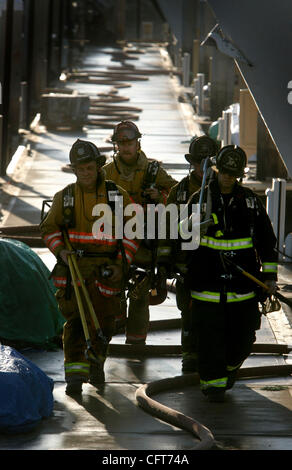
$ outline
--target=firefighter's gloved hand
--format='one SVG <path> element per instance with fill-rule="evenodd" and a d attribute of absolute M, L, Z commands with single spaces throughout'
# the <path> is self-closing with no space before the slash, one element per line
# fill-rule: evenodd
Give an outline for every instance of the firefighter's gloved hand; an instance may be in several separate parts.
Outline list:
<path fill-rule="evenodd" d="M 150 199 L 154 201 L 158 201 L 160 197 L 160 193 L 158 189 L 155 187 L 152 187 L 145 189 L 144 192 L 147 197 L 148 195 Z"/>
<path fill-rule="evenodd" d="M 108 265 L 107 268 L 113 272 L 112 274 L 108 279 L 113 282 L 119 282 L 122 280 L 123 270 L 122 272 L 122 267 L 118 265 Z"/>
<path fill-rule="evenodd" d="M 270 295 L 274 294 L 276 293 L 278 289 L 277 284 L 275 280 L 267 280 L 263 282 L 268 288 L 265 292 Z"/>
<path fill-rule="evenodd" d="M 64 263 L 67 265 L 68 265 L 68 255 L 75 253 L 71 251 L 66 249 L 63 249 L 59 254 L 59 255 Z"/>

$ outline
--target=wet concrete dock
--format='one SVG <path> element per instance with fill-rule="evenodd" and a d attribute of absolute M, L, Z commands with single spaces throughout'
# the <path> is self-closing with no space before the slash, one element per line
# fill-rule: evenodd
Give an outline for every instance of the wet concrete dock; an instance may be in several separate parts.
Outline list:
<path fill-rule="evenodd" d="M 27 350 L 22 352 L 55 381 L 54 392 L 55 405 L 52 417 L 43 421 L 37 429 L 30 433 L 11 437 L 0 435 L 0 450 L 155 450 L 174 451 L 194 449 L 197 439 L 185 431 L 151 416 L 138 406 L 135 397 L 136 390 L 145 383 L 181 375 L 181 357 L 177 355 L 150 357 L 140 356 L 110 355 L 106 363 L 106 384 L 97 389 L 86 383 L 81 399 L 75 399 L 65 395 L 65 389 L 62 350 L 48 352 L 44 351 Z M 226 402 L 222 404 L 208 404 L 196 386 L 158 394 L 155 399 L 168 406 L 196 419 L 211 430 L 220 448 L 231 450 L 292 450 L 292 376 L 287 377 L 259 378 L 238 381 L 232 391 L 228 392 Z M 142 109 L 136 122 L 142 134 L 142 148 L 148 156 L 161 160 L 169 172 L 179 181 L 187 172 L 188 166 L 184 158 L 191 137 L 201 132 L 201 128 L 192 117 L 189 105 L 178 100 L 181 91 L 177 77 L 164 72 L 169 66 L 166 51 L 157 45 L 140 46 L 141 51 L 129 62 L 140 70 L 150 69 L 161 70 L 161 74 L 149 75 L 148 80 L 131 81 L 129 86 L 117 89 L 119 94 L 129 99 L 128 104 Z M 113 129 L 88 125 L 83 128 L 83 133 L 63 130 L 50 131 L 45 129 L 40 121 L 26 138 L 31 147 L 31 153 L 21 156 L 10 179 L 2 182 L 4 226 L 39 224 L 42 200 L 51 198 L 56 192 L 76 179 L 66 168 L 70 147 L 78 136 L 92 141 L 99 147 L 111 148 L 109 139 Z M 281 343 L 292 344 L 292 334 L 289 320 L 290 310 L 286 308 L 262 318 L 262 326 L 257 335 L 257 342 L 271 344 Z M 82 59 L 82 67 L 99 70 L 118 63 L 112 61 L 114 49 L 87 48 Z M 170 329 L 162 331 L 150 331 L 147 340 L 148 345 L 180 345 L 180 329 Z M 267 354 L 252 354 L 242 366 L 292 364 L 292 357 Z M 163 304 L 151 308 L 151 320 L 179 317 L 174 294 L 170 293 L 167 299 Z M 68 81 L 65 86 L 93 96 L 101 92 L 106 93 L 112 89 L 112 85 L 100 85 Z M 54 257 L 45 249 L 34 249 L 50 269 L 54 266 Z M 280 268 L 280 281 L 283 285 L 291 284 L 291 267 L 287 265 Z M 124 344 L 124 335 L 118 335 L 112 340 L 112 344 Z M 112 150 L 104 150 L 107 157 L 111 158 Z"/>

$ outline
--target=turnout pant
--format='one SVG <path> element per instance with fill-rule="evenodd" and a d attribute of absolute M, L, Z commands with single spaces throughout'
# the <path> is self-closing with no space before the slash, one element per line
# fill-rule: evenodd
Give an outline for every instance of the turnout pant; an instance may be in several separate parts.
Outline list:
<path fill-rule="evenodd" d="M 260 328 L 260 314 L 256 298 L 248 300 L 236 302 L 221 301 L 217 303 L 193 299 L 192 304 L 192 329 L 197 339 L 198 365 L 198 370 L 200 377 L 201 388 L 216 387 L 226 387 L 229 373 L 239 368 L 242 363 L 248 356 L 256 339 L 255 331 Z"/>
<path fill-rule="evenodd" d="M 197 352 L 196 343 L 196 338 L 194 330 L 194 326 L 192 329 L 192 300 L 190 291 L 182 282 L 178 281 L 176 283 L 176 300 L 177 306 L 181 313 L 182 321 L 181 335 L 182 353 L 185 354 L 194 354 Z"/>
<path fill-rule="evenodd" d="M 65 289 L 59 289 L 56 294 L 56 298 L 58 303 L 59 308 L 66 321 L 63 328 L 63 342 L 64 356 L 65 378 L 67 382 L 70 377 L 79 378 L 85 382 L 88 380 L 90 371 L 90 364 L 85 355 L 85 352 L 87 347 L 83 328 L 76 298 L 73 288 L 71 288 L 71 298 L 66 299 L 65 294 Z M 115 331 L 115 316 L 119 314 L 120 300 L 119 296 L 104 297 L 92 281 L 87 286 L 88 291 L 99 323 L 104 336 L 110 341 Z M 106 347 L 102 341 L 97 337 L 96 329 L 89 313 L 81 289 L 80 289 L 82 301 L 84 306 L 88 329 L 92 348 L 96 355 L 104 361 L 106 357 Z"/>
<path fill-rule="evenodd" d="M 136 300 L 130 299 L 129 303 L 127 323 L 126 326 L 126 336 L 128 340 L 132 341 L 146 340 L 148 330 L 149 326 L 149 293 L 147 292 Z"/>

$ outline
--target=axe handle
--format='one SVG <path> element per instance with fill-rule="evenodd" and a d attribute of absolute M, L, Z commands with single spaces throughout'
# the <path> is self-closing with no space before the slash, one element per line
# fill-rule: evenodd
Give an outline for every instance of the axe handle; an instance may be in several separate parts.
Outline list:
<path fill-rule="evenodd" d="M 259 285 L 265 290 L 267 291 L 268 290 L 268 286 L 257 278 L 251 274 L 247 272 L 240 267 L 232 263 L 241 273 Z M 273 295 L 284 303 L 285 303 L 289 306 L 292 307 L 292 300 L 288 299 L 281 294 L 277 292 L 273 294 Z"/>

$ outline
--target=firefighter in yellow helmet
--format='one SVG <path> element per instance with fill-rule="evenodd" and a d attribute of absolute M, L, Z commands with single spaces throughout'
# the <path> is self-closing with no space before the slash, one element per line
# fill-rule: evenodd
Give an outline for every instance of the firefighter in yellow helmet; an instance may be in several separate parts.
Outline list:
<path fill-rule="evenodd" d="M 60 310 L 66 320 L 63 333 L 65 378 L 67 385 L 66 394 L 82 393 L 82 383 L 88 381 L 94 385 L 105 382 L 103 363 L 106 357 L 106 351 L 103 344 L 97 338 L 93 323 L 87 310 L 85 312 L 93 349 L 101 364 L 92 363 L 85 357 L 86 343 L 76 297 L 71 282 L 70 272 L 68 268 L 68 256 L 70 252 L 64 242 L 64 231 L 66 231 L 71 247 L 78 255 L 78 266 L 85 283 L 99 323 L 104 336 L 109 342 L 115 331 L 115 317 L 119 315 L 120 305 L 121 285 L 123 281 L 125 253 L 129 263 L 133 259 L 138 248 L 137 241 L 124 238 L 119 240 L 115 236 L 115 219 L 114 214 L 110 213 L 111 233 L 105 233 L 105 224 L 100 224 L 99 233 L 94 224 L 99 218 L 92 209 L 109 205 L 109 190 L 113 191 L 113 186 L 106 179 L 101 167 L 105 162 L 105 158 L 101 156 L 96 146 L 91 142 L 78 139 L 73 145 L 70 151 L 70 162 L 77 179 L 75 183 L 69 185 L 55 194 L 50 210 L 40 225 L 41 233 L 45 243 L 58 260 L 52 274 L 53 282 L 58 289 L 56 296 Z M 123 197 L 123 203 L 124 207 L 131 202 L 127 193 L 122 188 L 115 186 L 117 193 Z M 123 223 L 127 222 L 125 217 Z"/>
<path fill-rule="evenodd" d="M 140 142 L 141 134 L 137 126 L 132 121 L 122 121 L 115 128 L 112 136 L 112 140 L 115 146 L 115 153 L 113 157 L 113 161 L 104 166 L 104 170 L 107 178 L 112 180 L 128 192 L 133 202 L 139 204 L 146 212 L 147 204 L 156 204 L 161 203 L 165 204 L 169 190 L 176 182 L 160 165 L 158 161 L 149 159 L 141 149 Z M 144 292 L 138 299 L 130 299 L 126 327 L 126 343 L 130 344 L 145 343 L 149 324 L 149 297 L 148 292 Z M 133 264 L 143 267 L 151 265 L 151 252 L 155 252 L 147 247 L 143 241 L 142 241 Z"/>
<path fill-rule="evenodd" d="M 191 337 L 191 297 L 190 290 L 185 286 L 184 277 L 186 270 L 186 260 L 183 253 L 179 251 L 178 246 L 175 240 L 168 239 L 159 241 L 158 254 L 158 265 L 165 267 L 168 273 L 174 272 L 179 274 L 179 278 L 176 283 L 176 301 L 182 317 L 182 329 L 181 333 L 182 355 L 182 372 L 193 372 L 197 371 L 197 356 L 196 345 L 193 337 Z M 203 162 L 205 158 L 215 156 L 218 150 L 217 145 L 213 139 L 205 135 L 192 138 L 189 147 L 189 153 L 184 156 L 190 165 L 190 173 L 172 188 L 167 199 L 167 204 L 175 204 L 178 206 L 181 204 L 186 204 L 189 198 L 192 194 L 200 189 L 202 181 L 203 171 Z"/>

